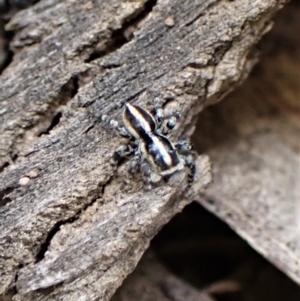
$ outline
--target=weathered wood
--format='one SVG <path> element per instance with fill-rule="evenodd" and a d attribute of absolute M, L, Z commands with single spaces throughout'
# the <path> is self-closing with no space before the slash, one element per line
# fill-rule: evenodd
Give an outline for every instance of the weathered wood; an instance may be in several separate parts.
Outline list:
<path fill-rule="evenodd" d="M 12 62 L 1 76 L 0 162 L 4 169 L 0 181 L 0 188 L 2 192 L 0 230 L 0 295 L 9 290 L 15 293 L 13 300 L 108 300 L 122 281 L 133 269 L 154 235 L 166 222 L 210 182 L 209 161 L 204 155 L 198 159 L 198 177 L 191 189 L 186 192 L 186 181 L 183 174 L 177 174 L 170 184 L 146 192 L 138 175 L 130 180 L 125 165 L 116 174 L 109 163 L 112 151 L 123 142 L 99 122 L 99 115 L 106 114 L 119 119 L 121 112 L 120 105 L 129 100 L 150 108 L 153 97 L 160 97 L 166 104 L 166 112 L 180 107 L 183 117 L 172 138 L 188 137 L 193 130 L 195 118 L 204 107 L 215 102 L 245 78 L 255 61 L 249 55 L 253 46 L 269 27 L 269 21 L 275 11 L 279 9 L 284 1 L 236 1 L 232 2 L 214 1 L 137 1 L 105 1 L 93 2 L 85 0 L 73 1 L 45 0 L 17 14 L 6 27 L 16 32 L 12 44 L 15 54 Z"/>
<path fill-rule="evenodd" d="M 214 182 L 205 193 L 200 203 L 224 220 L 254 248 L 300 285 L 300 244 L 299 240 L 300 230 L 300 133 L 299 113 L 300 75 L 299 53 L 300 41 L 297 31 L 300 25 L 299 15 L 300 7 L 294 3 L 284 11 L 275 29 L 265 42 L 273 52 L 264 57 L 254 73 L 249 78 L 242 87 L 231 95 L 219 105 L 211 108 L 204 112 L 195 135 L 198 145 L 208 152 L 213 163 Z"/>
<path fill-rule="evenodd" d="M 146 253 L 138 265 L 135 271 L 130 275 L 128 277 L 112 298 L 111 301 L 124 301 L 128 300 L 133 301 L 151 301 L 155 300 L 162 301 L 213 301 L 214 299 L 204 291 L 199 291 L 179 279 L 169 272 L 160 264 L 156 260 L 151 253 Z"/>

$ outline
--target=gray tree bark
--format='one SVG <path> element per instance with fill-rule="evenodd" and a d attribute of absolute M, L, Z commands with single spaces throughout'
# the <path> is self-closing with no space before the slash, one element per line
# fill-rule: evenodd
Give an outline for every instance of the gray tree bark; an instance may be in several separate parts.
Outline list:
<path fill-rule="evenodd" d="M 0 119 L 0 163 L 2 167 L 0 178 L 1 203 L 0 238 L 0 297 L 11 293 L 13 300 L 109 300 L 125 278 L 134 268 L 155 234 L 167 221 L 201 193 L 211 180 L 209 158 L 204 155 L 198 157 L 196 181 L 191 188 L 187 189 L 185 173 L 176 174 L 170 182 L 149 191 L 145 190 L 139 174 L 129 179 L 126 163 L 116 173 L 109 163 L 113 151 L 123 142 L 99 121 L 99 116 L 105 114 L 119 120 L 124 102 L 133 102 L 151 109 L 153 97 L 159 97 L 164 101 L 166 113 L 179 108 L 183 116 L 171 139 L 188 138 L 193 131 L 197 114 L 207 106 L 215 103 L 241 83 L 257 59 L 252 55 L 253 46 L 270 27 L 270 18 L 283 5 L 284 1 L 189 1 L 122 1 L 118 0 L 93 2 L 85 0 L 71 1 L 46 0 L 16 14 L 6 27 L 16 33 L 10 47 L 14 50 L 13 60 L 1 76 L 0 96 L 1 100 Z"/>

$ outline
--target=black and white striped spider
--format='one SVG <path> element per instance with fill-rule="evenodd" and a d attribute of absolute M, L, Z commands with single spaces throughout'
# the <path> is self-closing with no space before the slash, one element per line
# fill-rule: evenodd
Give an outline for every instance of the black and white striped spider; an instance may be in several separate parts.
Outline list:
<path fill-rule="evenodd" d="M 176 172 L 182 170 L 186 165 L 190 170 L 188 180 L 189 184 L 193 183 L 195 172 L 195 166 L 192 154 L 193 152 L 191 145 L 186 141 L 180 141 L 176 143 L 172 143 L 168 137 L 169 132 L 175 127 L 179 114 L 176 114 L 165 121 L 163 110 L 157 102 L 155 105 L 155 110 L 153 114 L 139 106 L 126 103 L 123 115 L 124 126 L 119 126 L 118 121 L 110 120 L 110 126 L 117 129 L 120 135 L 129 139 L 129 144 L 120 146 L 115 152 L 113 158 L 116 163 L 120 162 L 123 158 L 132 157 L 130 165 L 130 171 L 134 173 L 139 167 L 141 171 L 148 183 L 154 183 L 160 181 L 161 178 L 167 178 Z"/>

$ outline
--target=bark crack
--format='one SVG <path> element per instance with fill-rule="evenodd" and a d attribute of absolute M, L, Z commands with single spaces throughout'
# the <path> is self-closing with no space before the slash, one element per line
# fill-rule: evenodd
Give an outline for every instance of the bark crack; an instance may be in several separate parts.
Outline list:
<path fill-rule="evenodd" d="M 124 20 L 122 27 L 112 32 L 111 37 L 105 49 L 101 50 L 97 49 L 91 53 L 85 61 L 87 64 L 97 59 L 101 58 L 114 52 L 119 49 L 125 44 L 131 41 L 134 36 L 134 31 L 138 30 L 138 24 L 150 14 L 154 7 L 157 3 L 157 0 L 150 0 L 145 3 L 143 9 L 137 11 L 131 16 Z M 118 65 L 116 66 L 108 66 L 112 68 L 115 67 L 119 67 Z"/>
<path fill-rule="evenodd" d="M 42 243 L 39 251 L 36 256 L 36 260 L 35 263 L 37 263 L 43 260 L 45 256 L 46 251 L 47 252 L 52 240 L 56 234 L 60 231 L 60 227 L 63 225 L 67 224 L 71 224 L 78 220 L 83 213 L 90 207 L 100 198 L 104 195 L 106 186 L 110 185 L 114 177 L 112 175 L 105 184 L 101 185 L 96 191 L 94 196 L 89 203 L 85 204 L 74 216 L 72 216 L 65 220 L 58 221 L 52 228 L 48 233 L 46 238 L 43 243 Z"/>
<path fill-rule="evenodd" d="M 36 112 L 37 115 L 39 115 L 38 120 L 34 125 L 28 127 L 24 132 L 21 139 L 26 146 L 27 147 L 31 145 L 36 142 L 38 138 L 44 135 L 48 135 L 60 122 L 61 118 L 63 115 L 61 108 L 67 105 L 68 102 L 77 94 L 79 87 L 79 78 L 80 74 L 73 76 L 62 86 L 60 91 L 50 105 L 49 105 L 47 110 L 43 112 Z M 11 151 L 11 162 L 13 162 L 19 157 L 19 153 L 15 149 Z M 10 162 L 4 162 L 0 168 L 0 173 L 5 170 L 5 168 L 9 166 Z M 25 141 L 30 140 L 30 144 Z M 34 139 L 31 138 L 34 137 Z"/>
<path fill-rule="evenodd" d="M 17 187 L 8 187 L 0 191 L 0 207 L 2 207 L 11 202 L 12 200 L 8 195 L 14 191 Z"/>

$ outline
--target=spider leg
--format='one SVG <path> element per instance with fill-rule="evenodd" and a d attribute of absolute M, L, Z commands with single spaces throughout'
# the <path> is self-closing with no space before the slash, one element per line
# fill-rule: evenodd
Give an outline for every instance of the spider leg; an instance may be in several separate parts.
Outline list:
<path fill-rule="evenodd" d="M 114 153 L 112 157 L 112 159 L 111 164 L 116 167 L 126 158 L 127 158 L 131 157 L 134 153 L 135 151 L 134 147 L 133 147 L 129 144 L 127 145 L 121 145 Z"/>
<path fill-rule="evenodd" d="M 151 169 L 149 163 L 144 160 L 141 164 L 140 169 L 144 179 L 146 183 L 147 183 L 151 182 L 149 181 L 151 174 Z"/>
<path fill-rule="evenodd" d="M 178 152 L 179 153 L 180 153 L 182 158 L 183 158 L 185 166 L 187 166 L 188 167 L 190 171 L 188 175 L 188 186 L 190 186 L 194 180 L 196 169 L 195 171 L 195 166 L 194 159 L 196 156 L 196 152 L 194 149 L 193 145 L 191 144 L 187 141 L 185 140 L 181 140 L 183 141 L 179 141 L 173 145 L 175 146 L 175 147 Z"/>
<path fill-rule="evenodd" d="M 194 180 L 195 175 L 196 171 L 196 169 L 194 161 L 191 155 L 187 156 L 182 156 L 184 160 L 185 164 L 189 169 L 190 171 L 188 175 L 188 186 L 191 186 Z"/>
<path fill-rule="evenodd" d="M 161 132 L 163 135 L 167 135 L 173 130 L 176 125 L 178 120 L 181 116 L 179 112 L 177 110 L 167 121 L 161 128 Z"/>
<path fill-rule="evenodd" d="M 176 149 L 179 153 L 190 153 L 195 154 L 195 152 L 194 148 L 192 144 L 185 140 L 181 140 L 183 141 L 179 141 L 176 143 L 174 145 Z"/>
<path fill-rule="evenodd" d="M 154 104 L 154 116 L 156 120 L 159 129 L 162 125 L 164 120 L 164 112 L 161 104 L 161 100 L 158 98 L 156 98 L 153 100 Z"/>
<path fill-rule="evenodd" d="M 148 162 L 144 160 L 141 164 L 141 170 L 144 180 L 146 184 L 151 184 L 159 182 L 161 179 L 163 177 L 153 171 L 151 168 L 151 167 Z"/>
<path fill-rule="evenodd" d="M 131 136 L 128 132 L 124 126 L 120 126 L 118 122 L 115 120 L 110 120 L 109 125 L 112 129 L 117 131 L 120 136 L 126 138 L 131 138 Z"/>
<path fill-rule="evenodd" d="M 141 154 L 139 149 L 138 147 L 135 151 L 133 158 L 131 160 L 129 167 L 129 172 L 132 174 L 136 173 L 140 167 L 141 165 Z"/>
<path fill-rule="evenodd" d="M 118 121 L 117 121 L 113 119 L 109 120 L 107 115 L 103 115 L 101 118 L 101 120 L 108 124 L 109 128 L 116 131 L 120 136 L 126 138 L 130 138 L 132 137 L 128 132 L 124 126 L 120 126 Z"/>

